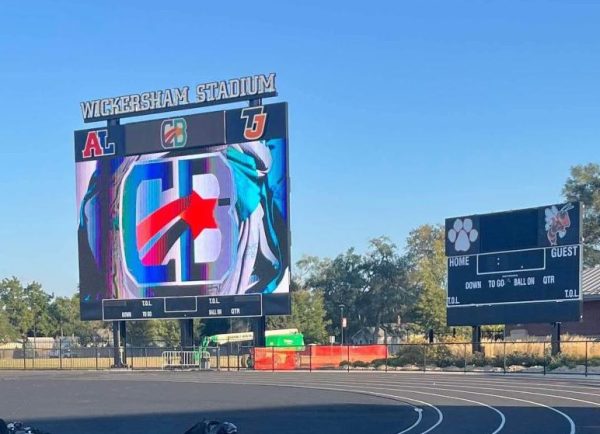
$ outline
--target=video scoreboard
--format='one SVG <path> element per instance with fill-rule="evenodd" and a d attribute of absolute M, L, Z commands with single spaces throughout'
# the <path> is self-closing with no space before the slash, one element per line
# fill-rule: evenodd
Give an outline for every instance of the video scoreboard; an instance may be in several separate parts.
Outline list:
<path fill-rule="evenodd" d="M 581 283 L 582 253 L 581 224 L 581 203 L 571 202 L 513 211 L 451 218 L 445 222 L 446 252 L 448 267 L 447 320 L 449 326 L 493 324 L 535 323 L 580 320 L 582 304 Z"/>
<path fill-rule="evenodd" d="M 275 103 L 123 124 L 112 122 L 105 126 L 75 131 L 74 144 L 77 179 L 78 238 L 81 318 L 85 320 L 135 320 L 139 319 L 249 317 L 290 314 L 290 247 L 287 103 Z"/>

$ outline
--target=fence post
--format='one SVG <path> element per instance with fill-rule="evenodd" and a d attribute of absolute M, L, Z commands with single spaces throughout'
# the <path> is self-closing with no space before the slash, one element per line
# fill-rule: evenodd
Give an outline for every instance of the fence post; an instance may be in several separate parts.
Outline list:
<path fill-rule="evenodd" d="M 100 369 L 99 368 L 99 353 L 98 342 L 96 342 L 95 345 L 95 362 L 96 370 Z"/>
<path fill-rule="evenodd" d="M 26 337 L 23 341 L 23 346 L 22 344 L 23 352 L 23 369 L 25 370 L 27 369 L 26 362 Z"/>
<path fill-rule="evenodd" d="M 63 363 L 62 346 L 62 337 L 57 339 L 59 340 L 59 369 L 62 370 L 63 368 Z"/>
<path fill-rule="evenodd" d="M 544 340 L 543 345 L 543 375 L 546 375 L 546 367 L 547 363 L 546 356 L 546 343 Z"/>
<path fill-rule="evenodd" d="M 389 351 L 389 347 L 386 343 L 386 350 L 385 367 L 385 372 L 389 371 L 388 370 L 388 365 Z"/>
<path fill-rule="evenodd" d="M 347 345 L 347 372 L 350 372 L 350 345 Z"/>
<path fill-rule="evenodd" d="M 273 346 L 271 347 L 272 351 L 272 372 L 276 371 L 275 370 L 275 356 L 274 349 L 275 347 Z"/>
<path fill-rule="evenodd" d="M 220 368 L 221 363 L 220 352 L 220 345 L 217 345 L 216 349 L 217 357 L 217 370 L 219 373 L 221 369 Z"/>
<path fill-rule="evenodd" d="M 506 341 L 503 341 L 503 371 L 505 375 L 506 373 Z"/>
<path fill-rule="evenodd" d="M 423 348 L 423 372 L 426 372 L 426 368 L 427 352 L 427 345 L 425 344 L 421 344 Z"/>
<path fill-rule="evenodd" d="M 586 339 L 585 344 L 585 375 L 587 378 L 588 372 L 588 342 Z"/>
<path fill-rule="evenodd" d="M 229 373 L 230 369 L 230 345 L 228 342 L 226 347 L 227 351 L 226 350 L 227 356 L 227 370 Z"/>
<path fill-rule="evenodd" d="M 309 345 L 309 372 L 312 372 L 312 351 L 313 345 Z"/>
<path fill-rule="evenodd" d="M 465 343 L 463 343 L 463 354 L 464 358 L 463 373 L 467 374 L 466 373 L 467 369 L 467 357 L 466 352 L 467 344 Z"/>

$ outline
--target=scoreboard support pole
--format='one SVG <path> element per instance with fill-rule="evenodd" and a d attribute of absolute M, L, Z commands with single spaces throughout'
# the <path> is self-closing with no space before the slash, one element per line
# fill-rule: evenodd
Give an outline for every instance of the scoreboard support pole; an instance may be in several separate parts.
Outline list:
<path fill-rule="evenodd" d="M 255 347 L 266 347 L 265 331 L 266 333 L 266 316 L 262 315 L 264 316 L 257 317 L 255 323 L 256 327 L 255 334 Z"/>
<path fill-rule="evenodd" d="M 113 368 L 119 368 L 123 367 L 123 361 L 121 355 L 121 321 L 112 321 L 113 343 Z"/>
<path fill-rule="evenodd" d="M 556 323 L 552 323 L 553 328 L 551 344 L 551 353 L 553 356 L 559 354 L 561 351 L 561 323 L 559 322 L 554 322 Z"/>
<path fill-rule="evenodd" d="M 113 364 L 115 368 L 121 368 L 125 366 L 127 362 L 126 345 L 126 321 L 113 321 L 113 346 L 114 344 Z M 120 125 L 120 118 L 107 120 L 107 128 L 115 127 Z M 123 341 L 123 345 L 124 349 L 122 358 L 121 351 L 121 339 Z"/>
<path fill-rule="evenodd" d="M 120 332 L 121 342 L 123 349 L 122 363 L 122 367 L 126 367 L 128 366 L 127 361 L 127 322 L 125 321 L 119 321 L 120 325 L 119 330 Z"/>
<path fill-rule="evenodd" d="M 119 321 L 114 321 L 112 322 L 113 342 L 113 367 L 117 367 L 121 366 L 120 344 Z"/>
<path fill-rule="evenodd" d="M 180 342 L 182 350 L 186 351 L 187 350 L 192 350 L 194 346 L 194 324 L 193 319 L 179 319 L 180 327 Z"/>
<path fill-rule="evenodd" d="M 472 352 L 481 352 L 482 348 L 481 347 L 481 326 L 473 326 L 472 329 Z"/>
<path fill-rule="evenodd" d="M 266 333 L 266 316 L 264 315 L 257 318 L 256 324 L 255 337 L 255 345 L 258 347 L 266 347 L 265 331 Z M 262 99 L 260 98 L 258 99 L 253 99 L 249 101 L 249 106 L 254 107 L 262 105 Z"/>

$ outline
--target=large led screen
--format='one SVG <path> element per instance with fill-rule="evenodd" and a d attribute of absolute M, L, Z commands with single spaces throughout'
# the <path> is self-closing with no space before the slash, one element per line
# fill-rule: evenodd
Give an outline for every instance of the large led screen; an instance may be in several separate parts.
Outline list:
<path fill-rule="evenodd" d="M 223 121 L 215 139 L 208 140 L 203 129 L 209 114 L 138 123 L 111 128 L 76 132 L 78 236 L 80 267 L 80 286 L 82 319 L 147 319 L 151 318 L 251 316 L 288 313 L 289 299 L 276 294 L 288 294 L 290 275 L 288 210 L 287 133 L 285 104 L 260 107 L 266 116 L 260 121 L 261 111 L 232 110 L 216 117 L 211 123 Z M 162 152 L 140 153 L 162 148 Z"/>

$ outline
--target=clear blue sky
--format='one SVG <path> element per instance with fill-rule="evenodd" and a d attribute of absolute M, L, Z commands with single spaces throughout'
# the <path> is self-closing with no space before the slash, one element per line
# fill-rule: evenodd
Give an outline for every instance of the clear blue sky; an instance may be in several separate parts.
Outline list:
<path fill-rule="evenodd" d="M 72 131 L 83 128 L 79 101 L 275 71 L 280 97 L 290 103 L 293 256 L 295 261 L 303 254 L 333 256 L 352 246 L 364 251 L 369 238 L 385 234 L 402 247 L 409 230 L 425 223 L 440 223 L 448 216 L 540 205 L 560 200 L 561 188 L 572 165 L 599 161 L 600 140 L 600 3 L 594 1 L 448 1 L 290 2 L 281 0 L 258 2 L 151 2 L 102 1 L 4 2 L 0 5 L 0 117 L 4 126 L 0 131 L 0 278 L 14 275 L 26 281 L 37 280 L 48 290 L 63 295 L 74 293 L 78 282 L 76 247 L 75 174 Z"/>

